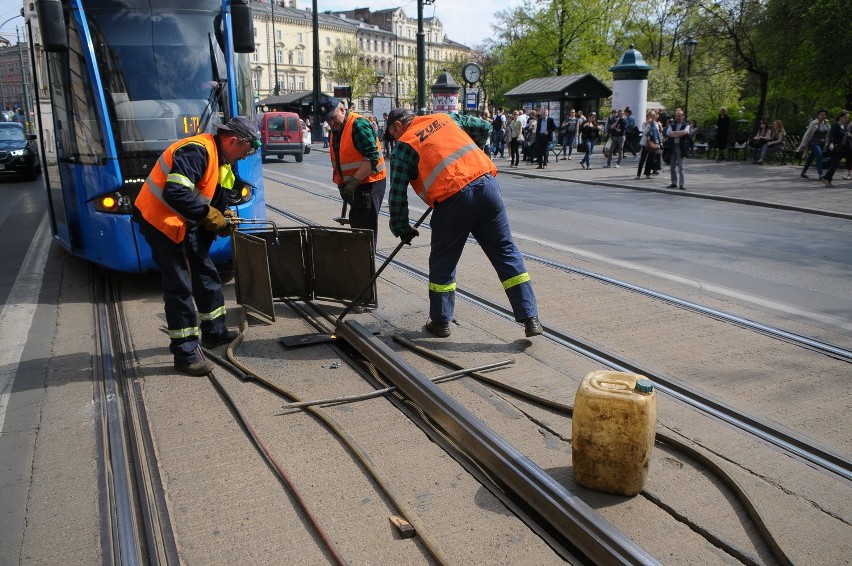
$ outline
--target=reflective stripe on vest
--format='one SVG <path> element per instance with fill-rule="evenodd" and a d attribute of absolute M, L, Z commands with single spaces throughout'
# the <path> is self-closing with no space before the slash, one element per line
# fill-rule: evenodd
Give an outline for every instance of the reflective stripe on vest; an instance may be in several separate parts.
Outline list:
<path fill-rule="evenodd" d="M 361 166 L 366 158 L 356 149 L 352 139 L 352 131 L 355 120 L 359 118 L 366 119 L 357 114 L 350 112 L 340 135 L 339 153 L 340 151 L 340 164 L 337 163 L 337 156 L 334 151 L 334 137 L 338 133 L 331 131 L 330 154 L 333 172 L 333 181 L 337 184 L 344 184 Z M 381 144 L 377 137 L 376 142 L 379 158 L 375 173 L 371 172 L 369 176 L 362 180 L 361 184 L 374 182 L 385 178 L 387 174 Z"/>
<path fill-rule="evenodd" d="M 415 117 L 398 140 L 411 146 L 419 155 L 418 178 L 410 182 L 416 193 L 430 206 L 442 201 L 463 189 L 468 183 L 488 173 L 496 175 L 497 171 L 494 164 L 476 144 L 472 142 L 471 137 L 447 114 L 435 114 L 431 115 Z"/>
<path fill-rule="evenodd" d="M 520 274 L 501 282 L 505 291 L 513 287 L 522 283 L 529 282 L 530 278 L 528 271 Z"/>
<path fill-rule="evenodd" d="M 166 149 L 157 161 L 143 185 L 134 203 L 145 220 L 173 241 L 179 243 L 184 240 L 187 220 L 166 202 L 163 193 L 166 183 L 176 183 L 189 189 L 200 203 L 209 205 L 221 180 L 233 184 L 233 173 L 229 165 L 220 167 L 218 163 L 218 153 L 213 135 L 207 133 L 176 141 Z M 183 175 L 171 173 L 172 164 L 175 151 L 188 144 L 195 144 L 204 147 L 208 156 L 207 167 L 198 183 L 194 183 Z"/>
<path fill-rule="evenodd" d="M 457 291 L 456 290 L 457 287 L 455 282 L 445 285 L 429 282 L 429 291 L 440 293 L 445 293 Z"/>

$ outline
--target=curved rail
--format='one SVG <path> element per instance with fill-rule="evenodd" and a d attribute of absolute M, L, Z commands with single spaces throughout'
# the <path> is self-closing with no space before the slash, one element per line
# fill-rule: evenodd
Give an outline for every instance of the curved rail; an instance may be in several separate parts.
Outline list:
<path fill-rule="evenodd" d="M 590 343 L 556 329 L 545 326 L 544 336 L 584 356 L 599 362 L 615 370 L 642 374 L 653 380 L 660 390 L 706 414 L 713 416 L 733 426 L 812 464 L 852 482 L 852 463 L 842 456 L 817 446 L 804 436 L 781 429 L 780 425 L 750 416 L 727 404 L 717 400 L 671 377 L 649 368 L 642 367 Z M 458 296 L 506 319 L 514 321 L 514 316 L 507 308 L 476 294 L 459 288 L 455 291 Z M 428 273 L 397 260 L 393 263 L 397 268 L 421 280 L 428 281 Z M 302 224 L 315 225 L 313 221 L 268 204 L 268 209 Z M 840 356 L 840 353 L 832 351 L 832 355 Z"/>

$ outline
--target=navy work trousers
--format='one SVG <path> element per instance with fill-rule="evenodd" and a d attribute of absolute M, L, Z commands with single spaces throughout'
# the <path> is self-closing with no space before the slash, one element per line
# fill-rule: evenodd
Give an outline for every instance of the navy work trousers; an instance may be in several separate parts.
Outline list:
<path fill-rule="evenodd" d="M 369 229 L 373 231 L 374 245 L 376 241 L 378 230 L 378 217 L 384 197 L 386 188 L 386 178 L 381 180 L 360 185 L 356 189 L 355 194 L 351 197 L 349 218 L 351 228 Z"/>
<path fill-rule="evenodd" d="M 432 234 L 429 264 L 430 292 L 430 319 L 439 323 L 450 322 L 453 318 L 455 299 L 455 278 L 457 265 L 469 235 L 474 236 L 490 261 L 503 285 L 517 322 L 537 315 L 537 306 L 531 283 L 521 254 L 514 243 L 499 186 L 495 178 L 490 175 L 484 175 L 470 183 L 458 193 L 435 205 L 431 222 Z"/>
<path fill-rule="evenodd" d="M 208 254 L 214 235 L 188 230 L 183 243 L 172 247 L 152 246 L 153 258 L 160 268 L 166 319 L 171 342 L 170 349 L 176 361 L 189 362 L 197 361 L 197 349 L 199 341 L 199 312 L 201 320 L 200 329 L 203 336 L 213 338 L 226 335 L 224 299 L 220 276 Z"/>

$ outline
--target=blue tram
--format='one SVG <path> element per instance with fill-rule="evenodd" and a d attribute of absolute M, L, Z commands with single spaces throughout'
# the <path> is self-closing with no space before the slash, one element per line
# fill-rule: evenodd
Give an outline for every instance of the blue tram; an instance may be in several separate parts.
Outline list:
<path fill-rule="evenodd" d="M 31 39 L 37 21 L 43 49 L 51 111 L 39 111 L 39 122 L 43 155 L 49 142 L 57 157 L 42 161 L 53 235 L 69 253 L 120 272 L 137 273 L 155 269 L 150 249 L 131 218 L 132 204 L 150 169 L 164 149 L 178 139 L 202 132 L 213 132 L 215 123 L 223 123 L 239 113 L 254 119 L 251 77 L 246 53 L 254 51 L 253 25 L 247 0 L 38 0 L 29 22 Z M 234 170 L 240 181 L 229 196 L 230 205 L 242 218 L 265 219 L 260 152 L 235 164 Z M 218 238 L 210 251 L 215 263 L 227 263 L 231 258 L 230 238 Z"/>

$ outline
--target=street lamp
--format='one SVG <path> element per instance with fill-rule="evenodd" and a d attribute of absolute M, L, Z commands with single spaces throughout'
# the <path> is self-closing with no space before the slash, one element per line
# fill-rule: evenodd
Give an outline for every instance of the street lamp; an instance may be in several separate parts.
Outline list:
<path fill-rule="evenodd" d="M 278 77 L 277 56 L 276 34 L 275 29 L 275 17 L 274 8 L 276 0 L 271 0 L 271 16 L 272 20 L 273 42 L 274 81 L 274 85 L 273 94 L 277 97 L 280 93 Z"/>
<path fill-rule="evenodd" d="M 689 91 L 691 68 L 691 61 L 695 51 L 696 46 L 698 42 L 695 38 L 688 37 L 684 44 L 687 57 L 686 89 L 685 94 L 684 112 L 685 120 L 689 119 L 688 111 Z"/>

